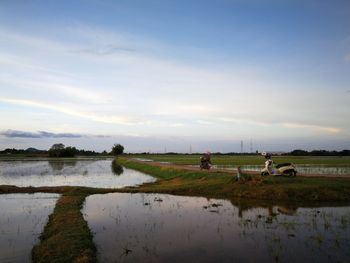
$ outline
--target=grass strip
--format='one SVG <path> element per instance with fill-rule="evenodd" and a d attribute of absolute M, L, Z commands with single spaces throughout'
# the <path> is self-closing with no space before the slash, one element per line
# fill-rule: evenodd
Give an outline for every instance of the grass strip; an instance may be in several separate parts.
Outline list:
<path fill-rule="evenodd" d="M 49 215 L 49 220 L 40 238 L 40 243 L 34 246 L 32 250 L 32 259 L 34 263 L 52 262 L 57 263 L 69 262 L 84 263 L 96 262 L 96 248 L 92 240 L 93 236 L 80 210 L 87 195 L 83 194 L 63 194 L 58 201 L 56 205 L 53 214 Z"/>

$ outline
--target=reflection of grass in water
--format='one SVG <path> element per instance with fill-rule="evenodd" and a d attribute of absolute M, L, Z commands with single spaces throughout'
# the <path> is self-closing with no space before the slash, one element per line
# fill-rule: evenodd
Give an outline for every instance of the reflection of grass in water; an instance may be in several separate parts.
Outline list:
<path fill-rule="evenodd" d="M 344 236 L 344 232 L 340 229 L 341 221 L 347 225 L 348 215 L 338 216 L 332 212 L 326 211 L 320 211 L 318 210 L 305 213 L 298 214 L 297 218 L 293 217 L 289 221 L 288 216 L 280 215 L 273 217 L 258 215 L 252 220 L 248 218 L 244 218 L 239 221 L 239 225 L 242 229 L 240 236 L 246 238 L 250 236 L 250 233 L 255 233 L 251 226 L 255 225 L 258 230 L 260 228 L 265 229 L 265 238 L 269 253 L 273 259 L 277 262 L 286 260 L 286 256 L 292 252 L 288 250 L 290 242 L 298 242 L 302 239 L 305 243 L 304 245 L 319 256 L 328 258 L 329 260 L 334 259 L 333 256 L 336 251 L 338 251 L 337 258 L 341 258 L 345 256 L 344 251 L 346 248 L 350 237 Z M 333 227 L 331 222 L 339 222 L 339 227 Z M 271 222 L 266 222 L 271 217 Z M 321 231 L 320 226 L 324 226 Z M 281 232 L 281 228 L 285 230 Z M 291 241 L 295 239 L 299 241 Z"/>
<path fill-rule="evenodd" d="M 313 235 L 315 236 L 310 236 L 310 239 L 312 239 L 316 241 L 319 245 L 323 243 L 324 239 L 323 236 L 319 235 Z"/>
<path fill-rule="evenodd" d="M 279 222 L 279 226 L 280 225 L 287 231 L 296 231 L 296 227 L 298 223 L 294 221 L 288 221 L 290 222 L 285 221 L 283 222 Z"/>
<path fill-rule="evenodd" d="M 325 221 L 324 224 L 324 229 L 326 230 L 330 230 L 331 228 L 331 223 L 327 221 Z"/>
<path fill-rule="evenodd" d="M 26 200 L 24 201 L 20 198 L 15 197 L 9 199 L 16 199 L 17 203 L 12 205 L 17 209 L 18 205 L 22 209 L 13 211 L 9 210 L 6 218 L 0 222 L 1 236 L 2 241 L 7 241 L 7 245 L 0 250 L 6 249 L 5 254 L 8 254 L 7 262 L 22 260 L 27 261 L 28 260 L 27 256 L 30 256 L 30 250 L 37 238 L 46 222 L 48 211 L 46 210 L 51 210 L 54 204 L 50 205 L 44 205 L 37 203 L 36 199 L 52 199 L 52 197 L 48 198 L 42 197 L 44 198 L 31 198 L 29 205 Z M 1 251 L 0 253 L 0 257 L 3 261 L 5 259 L 1 257 Z"/>
<path fill-rule="evenodd" d="M 347 228 L 349 223 L 349 221 L 348 217 L 344 215 L 344 216 L 341 217 L 340 221 L 342 228 Z"/>
<path fill-rule="evenodd" d="M 336 248 L 340 248 L 340 243 L 338 233 L 335 237 L 334 243 Z"/>
<path fill-rule="evenodd" d="M 275 235 L 272 235 L 270 240 L 268 242 L 268 251 L 269 249 L 271 256 L 272 254 L 273 259 L 275 262 L 279 262 L 281 258 L 281 253 L 283 252 L 283 248 L 282 246 L 280 237 Z"/>

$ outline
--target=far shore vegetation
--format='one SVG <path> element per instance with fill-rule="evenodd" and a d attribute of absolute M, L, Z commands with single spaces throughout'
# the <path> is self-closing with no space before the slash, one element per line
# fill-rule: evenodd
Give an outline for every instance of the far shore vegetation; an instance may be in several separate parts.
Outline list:
<path fill-rule="evenodd" d="M 67 147 L 61 143 L 56 143 L 51 146 L 49 150 L 41 150 L 31 147 L 26 149 L 22 149 L 8 148 L 4 150 L 0 151 L 0 158 L 3 157 L 48 157 L 59 158 L 63 157 L 66 158 L 78 156 L 113 156 L 118 155 L 123 153 L 124 149 L 123 145 L 117 144 L 114 145 L 110 152 L 108 152 L 105 150 L 101 152 L 98 152 L 90 150 L 77 149 L 76 147 L 68 146 Z"/>
<path fill-rule="evenodd" d="M 120 144 L 115 144 L 110 151 L 105 150 L 100 152 L 90 150 L 78 149 L 72 146 L 66 146 L 61 143 L 55 143 L 47 150 L 43 150 L 32 147 L 25 149 L 6 148 L 6 149 L 0 151 L 0 158 L 5 157 L 60 157 L 91 156 L 115 156 L 124 154 L 124 146 Z M 143 152 L 141 153 L 127 153 L 127 155 L 136 156 L 147 158 L 157 161 L 169 161 L 180 164 L 197 164 L 197 157 L 203 153 L 178 153 L 174 152 L 160 153 L 155 153 Z M 290 152 L 278 152 L 272 153 L 275 158 L 283 159 L 287 158 L 289 161 L 291 157 L 294 160 L 302 159 L 302 157 L 343 157 L 350 156 L 350 150 L 335 151 L 317 150 L 307 151 L 298 149 Z M 225 164 L 232 158 L 232 162 L 242 159 L 247 160 L 243 163 L 239 162 L 236 164 L 257 164 L 261 163 L 260 153 L 257 151 L 250 153 L 246 153 L 230 152 L 226 153 L 216 152 L 212 153 L 213 158 L 217 160 L 216 164 Z M 307 160 L 312 162 L 313 160 L 308 158 Z M 253 157 L 258 157 L 258 159 L 254 159 Z"/>

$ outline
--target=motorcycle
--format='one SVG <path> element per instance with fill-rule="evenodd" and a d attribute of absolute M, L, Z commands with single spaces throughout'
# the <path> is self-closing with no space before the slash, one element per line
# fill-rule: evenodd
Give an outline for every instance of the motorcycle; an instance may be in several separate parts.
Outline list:
<path fill-rule="evenodd" d="M 265 168 L 261 170 L 261 175 L 264 176 L 270 175 L 272 174 L 276 176 L 286 175 L 287 176 L 294 177 L 297 175 L 297 171 L 295 165 L 291 163 L 283 163 L 275 166 L 275 169 L 269 169 L 265 167 Z"/>
<path fill-rule="evenodd" d="M 201 162 L 199 166 L 201 169 L 210 170 L 211 166 L 211 164 L 209 160 L 203 158 L 203 160 L 201 157 Z"/>

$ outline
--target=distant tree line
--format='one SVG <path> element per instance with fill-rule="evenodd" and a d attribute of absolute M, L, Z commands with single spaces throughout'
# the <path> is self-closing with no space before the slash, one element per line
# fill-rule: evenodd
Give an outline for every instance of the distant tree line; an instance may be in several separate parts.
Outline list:
<path fill-rule="evenodd" d="M 334 151 L 319 150 L 307 151 L 298 149 L 296 150 L 291 151 L 293 152 L 287 153 L 288 155 L 297 156 L 350 156 L 350 150 Z"/>
<path fill-rule="evenodd" d="M 99 152 L 88 150 L 79 149 L 70 146 L 66 147 L 63 143 L 59 143 L 51 146 L 50 150 L 39 150 L 35 148 L 22 149 L 8 148 L 4 150 L 0 151 L 0 155 L 22 155 L 30 157 L 31 156 L 46 157 L 44 156 L 55 157 L 64 157 L 85 156 L 98 156 L 115 155 L 115 152 L 106 152 L 108 151 Z M 123 153 L 124 147 L 122 150 L 118 146 L 118 154 Z"/>
<path fill-rule="evenodd" d="M 279 153 L 272 152 L 273 155 L 283 155 L 302 156 L 350 156 L 350 150 L 335 151 L 319 150 L 306 151 L 297 149 L 290 152 L 277 152 Z M 210 153 L 213 155 L 233 156 L 238 155 L 257 155 L 261 154 L 257 151 L 252 153 L 229 152 L 228 153 L 214 152 Z M 172 155 L 201 155 L 204 153 L 181 153 L 171 152 L 163 153 L 159 153 L 142 152 L 136 154 L 147 155 L 157 155 L 161 154 Z M 129 153 L 131 155 L 136 153 Z"/>
<path fill-rule="evenodd" d="M 44 150 L 40 150 L 33 148 L 29 148 L 25 150 L 23 149 L 7 148 L 4 150 L 0 151 L 0 154 L 6 155 L 15 154 L 45 154 L 48 152 Z"/>
<path fill-rule="evenodd" d="M 0 151 L 0 155 L 13 155 L 38 156 L 65 157 L 82 156 L 96 156 L 100 155 L 104 156 L 109 155 L 114 155 L 116 156 L 124 152 L 124 147 L 119 144 L 114 144 L 110 152 L 105 151 L 99 152 L 88 150 L 79 149 L 70 146 L 66 147 L 63 144 L 59 143 L 54 145 L 48 150 L 39 150 L 32 147 L 24 150 L 24 149 L 7 148 L 7 149 Z M 271 153 L 277 155 L 308 156 L 350 156 L 350 150 L 335 151 L 319 150 L 306 151 L 306 150 L 297 149 L 290 152 L 278 153 Z M 175 152 L 159 153 L 142 152 L 136 154 L 149 155 L 147 154 L 156 155 L 160 154 L 175 155 L 200 155 L 204 153 L 179 153 Z M 257 151 L 252 153 L 227 152 L 229 153 L 214 152 L 211 154 L 216 155 L 254 155 L 261 154 Z M 130 155 L 136 153 L 129 153 Z"/>

